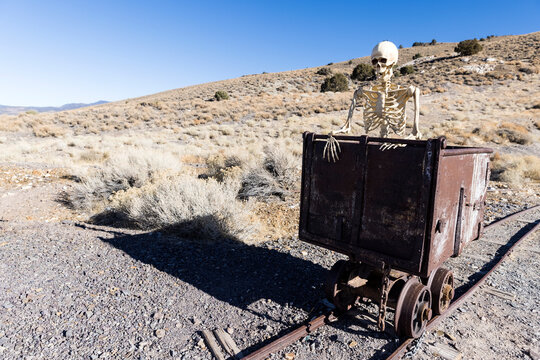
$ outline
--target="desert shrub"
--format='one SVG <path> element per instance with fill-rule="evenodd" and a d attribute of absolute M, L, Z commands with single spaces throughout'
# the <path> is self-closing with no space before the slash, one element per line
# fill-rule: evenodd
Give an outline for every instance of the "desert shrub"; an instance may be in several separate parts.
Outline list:
<path fill-rule="evenodd" d="M 419 53 L 417 53 L 412 57 L 414 61 L 414 59 L 416 59 L 420 58 L 423 56 Z"/>
<path fill-rule="evenodd" d="M 431 40 L 430 45 L 436 45 L 437 43 L 436 39 L 432 39 L 432 42 Z"/>
<path fill-rule="evenodd" d="M 351 75 L 351 79 L 355 80 L 364 81 L 369 80 L 375 76 L 375 70 L 372 65 L 361 63 L 354 68 L 352 73 Z"/>
<path fill-rule="evenodd" d="M 24 113 L 30 115 L 35 115 L 39 113 L 35 110 L 29 110 Z"/>
<path fill-rule="evenodd" d="M 398 48 L 401 49 L 403 49 L 403 45 L 400 44 Z"/>
<path fill-rule="evenodd" d="M 528 179 L 536 181 L 540 181 L 540 157 L 532 155 L 522 156 L 524 155 L 503 154 L 495 153 L 492 158 L 491 167 L 491 180 L 508 182 L 516 184 L 523 183 L 525 179 Z"/>
<path fill-rule="evenodd" d="M 502 144 L 508 141 L 516 144 L 525 145 L 533 142 L 533 138 L 528 128 L 522 125 L 510 122 L 503 122 L 498 124 L 483 125 L 472 130 L 472 133 L 482 138 L 486 142 L 492 142 L 498 144 Z"/>
<path fill-rule="evenodd" d="M 210 177 L 215 179 L 220 182 L 222 182 L 230 178 L 235 178 L 241 175 L 242 170 L 246 163 L 246 161 L 234 155 L 226 156 L 222 154 L 218 154 L 207 157 L 206 164 L 208 169 L 204 177 Z"/>
<path fill-rule="evenodd" d="M 316 73 L 317 75 L 321 75 L 326 76 L 332 75 L 332 70 L 330 68 L 326 67 L 321 67 Z"/>
<path fill-rule="evenodd" d="M 217 101 L 228 100 L 229 98 L 228 92 L 221 90 L 215 92 L 214 97 Z"/>
<path fill-rule="evenodd" d="M 240 189 L 237 196 L 241 199 L 256 198 L 263 201 L 268 201 L 273 197 L 277 197 L 283 199 L 292 191 L 296 189 L 299 177 L 299 159 L 287 151 L 277 147 L 271 148 L 267 146 L 264 150 L 264 159 L 261 163 L 251 167 L 243 176 Z"/>
<path fill-rule="evenodd" d="M 31 126 L 34 136 L 39 137 L 59 137 L 66 134 L 67 130 L 59 126 L 50 124 L 32 124 Z"/>
<path fill-rule="evenodd" d="M 496 131 L 496 135 L 501 138 L 517 144 L 524 145 L 531 143 L 532 139 L 529 133 L 517 130 L 518 129 L 501 128 Z"/>
<path fill-rule="evenodd" d="M 329 91 L 336 92 L 340 92 L 347 91 L 348 89 L 348 81 L 346 77 L 346 76 L 341 73 L 338 73 L 334 75 L 334 76 L 326 78 L 322 85 L 321 86 L 321 92 L 325 92 Z"/>
<path fill-rule="evenodd" d="M 519 73 L 520 72 L 522 72 L 529 75 L 539 72 L 538 71 L 536 68 L 525 66 L 518 68 Z"/>
<path fill-rule="evenodd" d="M 399 69 L 401 75 L 406 75 L 414 73 L 415 71 L 414 67 L 410 65 L 406 66 L 404 66 Z"/>
<path fill-rule="evenodd" d="M 99 203 L 107 200 L 118 191 L 141 187 L 152 179 L 159 173 L 170 172 L 178 172 L 180 168 L 180 162 L 172 156 L 167 156 L 157 153 L 138 153 L 134 152 L 123 155 L 117 156 L 110 158 L 101 166 L 90 170 L 83 174 L 74 174 L 73 177 L 79 180 L 72 188 L 62 194 L 60 200 L 66 204 L 69 208 L 78 209 L 89 210 L 95 207 Z"/>
<path fill-rule="evenodd" d="M 423 42 L 414 42 L 412 45 L 412 47 L 424 46 L 427 44 Z"/>
<path fill-rule="evenodd" d="M 466 40 L 462 41 L 455 47 L 454 51 L 458 53 L 462 56 L 468 56 L 473 55 L 479 53 L 482 49 L 482 45 L 475 39 L 471 40 Z"/>
<path fill-rule="evenodd" d="M 184 175 L 179 176 L 167 176 L 146 184 L 139 188 L 132 188 L 115 194 L 107 213 L 114 213 L 115 216 L 144 229 L 164 228 L 178 235 L 206 240 L 214 240 L 222 238 L 229 238 L 246 242 L 253 242 L 253 235 L 257 228 L 250 218 L 249 204 L 236 199 L 239 184 L 235 182 L 228 182 L 220 183 L 213 179 L 203 180 Z"/>

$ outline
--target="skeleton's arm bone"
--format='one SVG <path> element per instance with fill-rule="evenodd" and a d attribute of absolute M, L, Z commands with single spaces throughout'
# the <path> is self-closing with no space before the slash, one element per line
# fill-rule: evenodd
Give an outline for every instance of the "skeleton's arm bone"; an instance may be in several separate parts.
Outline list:
<path fill-rule="evenodd" d="M 417 87 L 410 86 L 414 89 L 413 93 L 414 105 L 414 118 L 412 134 L 415 138 L 419 139 L 423 136 L 422 135 L 419 129 L 420 103 L 420 89 Z"/>
<path fill-rule="evenodd" d="M 361 99 L 363 92 L 361 88 L 358 88 L 354 93 L 352 101 L 349 110 L 347 119 L 345 123 L 340 129 L 332 131 L 331 134 L 333 135 L 341 133 L 349 133 L 351 129 L 351 120 L 358 100 Z"/>

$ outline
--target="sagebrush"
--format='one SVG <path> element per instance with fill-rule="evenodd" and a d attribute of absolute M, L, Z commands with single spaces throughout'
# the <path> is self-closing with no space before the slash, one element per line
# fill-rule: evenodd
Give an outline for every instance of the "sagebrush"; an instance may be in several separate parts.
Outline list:
<path fill-rule="evenodd" d="M 75 174 L 74 177 L 77 181 L 71 190 L 62 194 L 62 200 L 70 207 L 74 209 L 86 210 L 90 210 L 96 206 L 101 201 L 108 200 L 110 196 L 119 191 L 140 187 L 149 181 L 159 173 L 170 172 L 177 173 L 181 168 L 180 161 L 172 156 L 158 153 L 140 153 L 134 152 L 113 157 L 105 161 L 103 165 L 96 168 L 91 168 L 84 173 Z"/>
<path fill-rule="evenodd" d="M 472 40 L 466 40 L 459 42 L 457 46 L 455 47 L 454 51 L 458 53 L 462 56 L 468 56 L 473 55 L 478 53 L 483 49 L 481 44 L 480 44 L 478 40 L 474 39 Z"/>
<path fill-rule="evenodd" d="M 213 179 L 199 179 L 185 175 L 178 176 L 168 176 L 146 184 L 139 188 L 133 188 L 116 193 L 107 212 L 112 212 L 143 229 L 161 229 L 165 228 L 178 235 L 205 240 L 214 240 L 222 238 L 228 238 L 248 243 L 256 240 L 256 223 L 250 218 L 249 203 L 236 200 L 239 184 L 233 181 L 219 182 Z"/>
<path fill-rule="evenodd" d="M 267 201 L 274 197 L 283 199 L 297 188 L 299 173 L 300 159 L 294 156 L 285 150 L 278 147 L 266 147 L 264 150 L 264 160 L 260 163 L 253 166 L 243 175 L 238 195 L 240 199 L 257 198 L 258 200 Z"/>
<path fill-rule="evenodd" d="M 349 89 L 348 85 L 348 81 L 347 77 L 343 74 L 342 73 L 338 73 L 334 75 L 334 76 L 326 78 L 322 85 L 321 86 L 321 92 L 325 92 L 329 91 L 336 92 L 341 92 L 346 91 Z"/>
<path fill-rule="evenodd" d="M 372 66 L 367 64 L 361 63 L 354 68 L 352 73 L 351 75 L 351 79 L 356 80 L 362 81 L 366 81 L 371 79 L 375 77 L 375 70 Z"/>
<path fill-rule="evenodd" d="M 491 180 L 508 182 L 515 184 L 522 184 L 525 179 L 536 181 L 540 181 L 540 157 L 532 155 L 503 154 L 495 153 L 492 158 L 491 165 Z"/>

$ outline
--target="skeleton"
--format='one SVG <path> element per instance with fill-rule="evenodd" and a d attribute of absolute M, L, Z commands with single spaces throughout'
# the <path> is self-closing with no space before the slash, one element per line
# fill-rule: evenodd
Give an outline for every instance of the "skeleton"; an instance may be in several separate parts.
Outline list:
<path fill-rule="evenodd" d="M 333 135 L 350 132 L 352 117 L 357 104 L 364 107 L 363 112 L 364 128 L 366 133 L 373 130 L 380 129 L 380 137 L 386 138 L 392 133 L 400 136 L 404 135 L 406 124 L 406 114 L 405 110 L 407 101 L 414 96 L 414 117 L 412 133 L 407 138 L 421 139 L 422 135 L 418 129 L 419 111 L 419 102 L 420 90 L 414 86 L 404 87 L 390 82 L 393 75 L 393 66 L 397 64 L 398 56 L 398 49 L 392 42 L 384 41 L 375 46 L 372 51 L 371 60 L 376 72 L 378 83 L 365 90 L 360 88 L 355 91 L 349 110 L 346 122 L 340 129 L 330 132 L 323 153 L 323 157 L 327 157 L 328 161 L 335 161 L 339 159 L 340 145 Z M 398 146 L 384 143 L 381 148 L 388 149 Z"/>

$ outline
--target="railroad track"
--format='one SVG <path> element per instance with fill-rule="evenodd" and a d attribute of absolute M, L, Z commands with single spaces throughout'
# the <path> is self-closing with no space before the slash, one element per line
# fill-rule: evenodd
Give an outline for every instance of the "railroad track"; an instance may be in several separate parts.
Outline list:
<path fill-rule="evenodd" d="M 536 224 L 512 243 L 506 244 L 507 248 L 504 252 L 498 254 L 498 259 L 495 261 L 491 261 L 491 266 L 484 271 L 483 275 L 468 285 L 468 289 L 452 300 L 448 309 L 442 314 L 434 317 L 427 323 L 425 331 L 429 331 L 433 329 L 445 318 L 450 315 L 457 309 L 471 296 L 475 293 L 493 271 L 498 268 L 505 258 L 514 250 L 517 245 L 536 231 L 540 226 L 540 218 L 528 224 Z M 337 320 L 333 311 L 327 311 L 306 323 L 296 328 L 265 346 L 254 352 L 242 358 L 242 360 L 262 360 L 267 358 L 271 354 L 279 351 L 288 346 L 324 325 Z M 402 356 L 407 355 L 411 356 L 417 349 L 414 343 L 415 339 L 410 338 L 408 339 L 403 339 L 397 348 L 386 360 L 400 359 Z M 536 205 L 527 209 L 516 212 L 500 219 L 494 221 L 485 227 L 486 230 L 500 226 L 513 220 L 520 216 L 533 211 L 539 209 L 540 205 Z"/>

